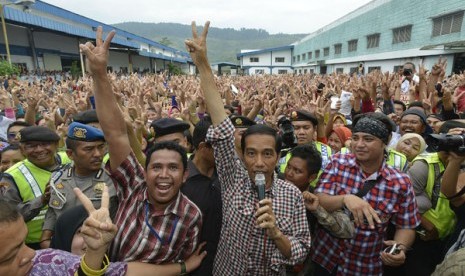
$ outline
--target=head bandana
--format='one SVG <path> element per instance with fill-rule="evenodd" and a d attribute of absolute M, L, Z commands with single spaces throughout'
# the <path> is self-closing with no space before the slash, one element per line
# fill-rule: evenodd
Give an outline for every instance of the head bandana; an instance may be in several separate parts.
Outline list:
<path fill-rule="evenodd" d="M 388 131 L 385 125 L 380 121 L 373 118 L 368 117 L 364 117 L 357 121 L 357 122 L 355 126 L 352 131 L 352 133 L 363 132 L 363 133 L 367 133 L 376 137 L 383 141 L 387 146 L 388 142 L 388 141 L 390 133 Z"/>

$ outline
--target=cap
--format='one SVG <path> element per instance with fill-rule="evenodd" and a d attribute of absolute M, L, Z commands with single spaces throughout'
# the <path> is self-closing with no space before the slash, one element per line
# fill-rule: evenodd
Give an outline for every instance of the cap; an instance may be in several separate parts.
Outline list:
<path fill-rule="evenodd" d="M 166 135 L 174 133 L 182 133 L 186 130 L 190 128 L 190 125 L 184 121 L 173 118 L 161 118 L 151 123 L 151 127 L 153 128 L 155 133 L 154 137 L 157 138 Z"/>
<path fill-rule="evenodd" d="M 313 125 L 316 126 L 318 125 L 318 121 L 316 117 L 314 115 L 307 111 L 303 110 L 296 110 L 298 111 L 293 111 L 291 114 L 291 121 L 308 121 L 312 122 Z"/>
<path fill-rule="evenodd" d="M 454 128 L 465 128 L 465 124 L 463 121 L 451 120 L 447 120 L 449 121 L 445 121 L 441 126 L 439 130 L 439 133 L 448 133 L 449 131 L 450 130 Z"/>
<path fill-rule="evenodd" d="M 25 142 L 34 141 L 55 142 L 59 141 L 60 137 L 57 133 L 46 127 L 40 126 L 30 126 L 20 130 L 18 134 L 19 137 L 18 137 L 21 143 Z"/>
<path fill-rule="evenodd" d="M 235 128 L 247 128 L 251 126 L 256 124 L 256 122 L 252 120 L 245 116 L 234 114 L 233 113 L 230 117 L 231 121 Z"/>
<path fill-rule="evenodd" d="M 95 127 L 80 123 L 76 122 L 72 122 L 68 127 L 68 134 L 67 138 L 69 139 L 83 141 L 91 142 L 92 141 L 105 140 L 103 132 Z"/>
<path fill-rule="evenodd" d="M 84 124 L 94 123 L 98 123 L 99 122 L 95 108 L 91 110 L 88 110 L 77 113 L 73 118 L 74 121 L 77 122 Z"/>

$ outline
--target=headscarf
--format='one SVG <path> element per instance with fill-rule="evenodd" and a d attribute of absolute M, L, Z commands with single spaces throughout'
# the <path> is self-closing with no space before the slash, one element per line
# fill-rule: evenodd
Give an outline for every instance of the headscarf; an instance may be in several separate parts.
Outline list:
<path fill-rule="evenodd" d="M 59 217 L 56 222 L 55 228 L 54 235 L 51 242 L 51 248 L 59 249 L 64 251 L 71 252 L 71 247 L 74 236 L 79 227 L 81 227 L 84 221 L 88 216 L 88 214 L 83 205 L 78 205 L 62 213 Z"/>
<path fill-rule="evenodd" d="M 402 135 L 398 141 L 396 146 L 403 141 L 408 139 L 415 138 L 419 140 L 420 142 L 420 149 L 419 153 L 423 153 L 425 151 L 426 147 L 426 143 L 424 139 L 421 135 L 414 133 L 407 133 L 403 135 Z"/>

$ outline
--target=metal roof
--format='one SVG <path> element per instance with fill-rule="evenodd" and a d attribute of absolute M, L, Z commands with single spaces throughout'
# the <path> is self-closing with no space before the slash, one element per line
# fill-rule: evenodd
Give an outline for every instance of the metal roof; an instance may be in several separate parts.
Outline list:
<path fill-rule="evenodd" d="M 292 49 L 294 48 L 294 45 L 285 45 L 287 46 L 283 46 L 271 48 L 262 49 L 248 52 L 238 53 L 237 55 L 237 59 L 240 59 L 240 57 L 252 55 L 255 55 L 263 53 L 270 52 L 280 51 Z"/>

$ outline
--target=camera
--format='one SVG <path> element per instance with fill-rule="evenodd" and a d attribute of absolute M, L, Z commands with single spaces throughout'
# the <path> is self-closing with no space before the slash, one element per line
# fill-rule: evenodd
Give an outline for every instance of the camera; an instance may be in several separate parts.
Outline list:
<path fill-rule="evenodd" d="M 282 144 L 284 149 L 289 148 L 294 148 L 297 144 L 297 139 L 294 132 L 294 128 L 291 122 L 288 118 L 284 117 L 283 117 L 278 120 L 279 133 L 282 139 Z"/>
<path fill-rule="evenodd" d="M 461 155 L 465 155 L 465 134 L 458 135 L 442 134 L 429 134 L 426 138 L 427 144 L 435 151 L 442 151 L 453 152 Z"/>
<path fill-rule="evenodd" d="M 317 93 L 321 93 L 323 90 L 325 86 L 325 84 L 323 83 L 319 83 L 318 87 L 317 88 Z"/>
<path fill-rule="evenodd" d="M 408 76 L 412 75 L 413 71 L 412 73 L 412 69 L 403 69 L 403 74 L 404 76 Z"/>

